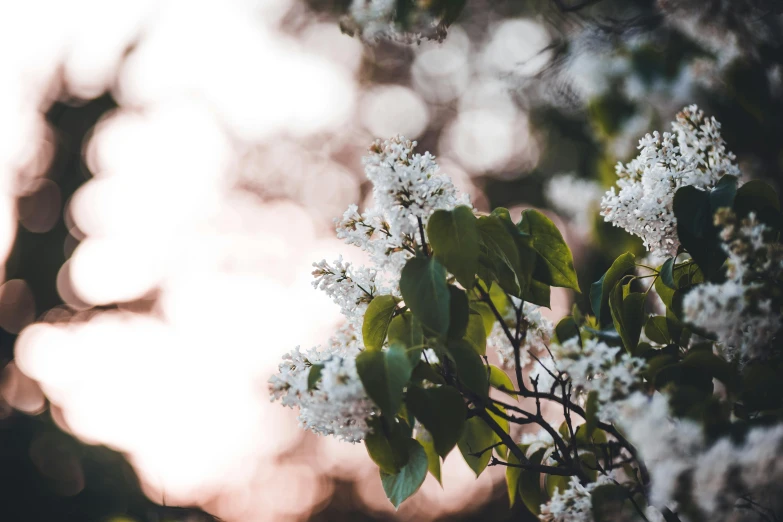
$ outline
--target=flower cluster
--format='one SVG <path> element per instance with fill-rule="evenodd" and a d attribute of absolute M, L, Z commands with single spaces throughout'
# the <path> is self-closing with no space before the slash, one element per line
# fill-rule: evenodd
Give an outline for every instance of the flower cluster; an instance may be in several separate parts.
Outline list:
<path fill-rule="evenodd" d="M 390 226 L 391 235 L 400 239 L 413 236 L 419 232 L 418 220 L 425 224 L 432 213 L 439 209 L 451 209 L 458 205 L 468 204 L 467 196 L 459 197 L 451 181 L 447 176 L 439 174 L 439 168 L 432 155 L 428 151 L 423 154 L 414 153 L 416 143 L 399 136 L 389 140 L 376 140 L 370 148 L 370 154 L 362 158 L 367 176 L 373 184 L 373 193 L 377 209 L 383 210 Z"/>
<path fill-rule="evenodd" d="M 450 179 L 446 176 L 439 174 L 438 166 L 431 154 L 414 153 L 416 143 L 400 136 L 384 141 L 378 140 L 370 147 L 369 154 L 363 158 L 366 175 L 373 184 L 374 205 L 361 214 L 356 205 L 351 205 L 340 219 L 335 220 L 337 237 L 367 252 L 370 256 L 376 271 L 394 291 L 401 270 L 407 260 L 414 254 L 417 241 L 431 214 L 437 209 L 451 209 L 458 205 L 470 205 L 467 196 L 459 196 Z"/>
<path fill-rule="evenodd" d="M 460 198 L 448 177 L 438 174 L 438 167 L 430 153 L 414 154 L 415 142 L 396 137 L 389 140 L 375 142 L 364 160 L 366 174 L 373 184 L 374 206 L 361 213 L 356 205 L 351 205 L 335 223 L 338 238 L 367 252 L 372 263 L 372 267 L 356 267 L 340 258 L 331 263 L 324 260 L 313 264 L 314 287 L 325 292 L 340 308 L 346 324 L 323 350 L 313 349 L 303 354 L 298 348 L 285 356 L 278 373 L 270 379 L 271 398 L 286 406 L 299 408 L 299 419 L 302 426 L 315 432 L 354 442 L 362 440 L 368 431 L 367 419 L 378 412 L 367 396 L 356 370 L 355 357 L 364 349 L 359 334 L 367 306 L 375 296 L 382 294 L 399 296 L 399 276 L 404 263 L 413 256 L 430 215 L 437 209 L 450 209 L 467 202 L 467 198 Z M 314 365 L 320 368 L 320 380 L 315 384 L 309 377 Z"/>
<path fill-rule="evenodd" d="M 283 406 L 299 409 L 298 419 L 301 427 L 322 435 L 333 435 L 339 439 L 351 442 L 361 441 L 369 431 L 367 420 L 377 413 L 373 404 L 367 396 L 356 371 L 355 356 L 362 347 L 350 327 L 341 329 L 325 350 L 311 349 L 303 353 L 298 347 L 283 356 L 283 361 L 279 366 L 279 373 L 270 377 L 270 392 L 272 400 L 280 400 Z M 310 383 L 309 376 L 314 366 L 320 368 L 321 381 L 316 387 Z"/>
<path fill-rule="evenodd" d="M 713 187 L 723 175 L 733 175 L 739 177 L 740 173 L 733 154 L 727 151 L 720 133 L 720 124 L 713 118 L 708 118 L 694 105 L 682 110 L 672 124 L 672 132 L 647 134 L 639 143 L 640 155 L 626 165 L 618 164 L 617 168 L 619 192 L 613 186 L 601 200 L 601 209 L 606 221 L 642 238 L 647 249 L 653 253 L 667 255 L 675 255 L 680 244 L 677 236 L 676 221 L 673 210 L 673 201 L 676 190 L 684 186 L 691 186 L 704 190 Z"/>
<path fill-rule="evenodd" d="M 324 260 L 312 264 L 316 268 L 312 273 L 314 277 L 313 286 L 325 292 L 341 308 L 341 312 L 352 325 L 360 327 L 363 314 L 368 304 L 378 292 L 375 280 L 378 273 L 374 270 L 363 267 L 354 268 L 350 263 L 344 262 L 341 256 L 331 264 Z"/>
<path fill-rule="evenodd" d="M 783 446 L 783 426 L 759 427 L 749 431 L 742 442 L 738 443 L 729 438 L 720 438 L 710 447 L 706 442 L 702 428 L 693 421 L 677 419 L 672 416 L 665 396 L 659 394 L 649 397 L 637 393 L 623 403 L 623 417 L 620 424 L 642 454 L 651 476 L 650 501 L 656 506 L 673 508 L 690 494 L 691 499 L 710 520 L 723 520 L 746 500 L 751 499 L 769 506 L 779 504 L 780 500 L 776 498 L 776 487 L 783 478 L 783 460 L 779 457 Z M 691 483 L 689 491 L 683 490 L 684 480 Z"/>
<path fill-rule="evenodd" d="M 539 519 L 543 522 L 594 522 L 591 497 L 593 491 L 600 485 L 612 483 L 612 479 L 606 475 L 601 475 L 596 481 L 583 486 L 575 476 L 571 478 L 568 488 L 563 491 L 558 489 L 547 504 L 542 505 Z"/>
<path fill-rule="evenodd" d="M 553 345 L 551 349 L 558 370 L 568 375 L 575 391 L 586 394 L 592 392 L 596 392 L 602 418 L 613 421 L 617 416 L 617 403 L 627 398 L 639 386 L 641 370 L 646 366 L 644 360 L 626 353 L 622 347 L 610 347 L 605 343 L 596 339 L 588 339 L 584 341 L 574 337 L 558 345 Z"/>
<path fill-rule="evenodd" d="M 783 252 L 775 225 L 780 218 L 763 184 L 754 180 L 737 189 L 738 171 L 718 132 L 719 124 L 691 106 L 679 115 L 672 134 L 646 136 L 639 158 L 620 169 L 619 194 L 613 188 L 601 202 L 606 219 L 642 237 L 653 259 L 686 252 L 692 258 L 680 264 L 669 258 L 662 267 L 634 277 L 637 257 L 623 253 L 590 291 L 594 317 L 575 311 L 555 328 L 536 306 L 516 298 L 520 288 L 495 272 L 520 274 L 525 268 L 511 260 L 533 255 L 565 271 L 566 283 L 532 269 L 532 278 L 547 289 L 556 282 L 578 289 L 572 254 L 550 219 L 530 209 L 516 226 L 505 208 L 479 218 L 427 154 L 414 153 L 415 143 L 400 137 L 374 143 L 363 165 L 373 188 L 374 205 L 362 211 L 354 204 L 335 222 L 338 238 L 367 252 L 371 264 L 360 268 L 341 260 L 315 263 L 315 285 L 335 301 L 347 321 L 325 349 L 289 353 L 270 383 L 272 399 L 298 409 L 302 427 L 353 442 L 364 439 L 371 458 L 384 457 L 384 489 L 395 507 L 416 491 L 430 468 L 412 452 L 437 462 L 456 446 L 478 476 L 488 465 L 506 465 L 512 504 L 519 494 L 530 508 L 517 467 L 545 475 L 549 486 L 539 517 L 543 522 L 607 520 L 728 520 L 760 500 L 767 510 L 783 508 L 774 490 L 783 476 L 783 427 L 775 422 L 783 402 L 774 385 L 782 359 L 771 353 L 781 327 Z M 705 192 L 723 178 L 717 195 L 734 199 L 714 214 L 717 228 L 700 219 L 703 242 L 677 236 L 677 218 L 686 226 L 689 213 L 673 208 L 674 192 L 686 185 Z M 535 412 L 494 399 L 492 387 L 534 402 Z M 487 364 L 485 346 L 494 347 L 503 368 L 515 370 L 516 385 Z M 658 289 L 662 311 L 649 317 L 648 295 L 652 286 Z M 516 446 L 511 424 L 541 428 L 537 435 L 526 434 Z M 545 418 L 544 402 L 558 407 L 558 425 Z M 723 247 L 726 271 L 719 270 L 723 256 L 702 266 L 705 254 L 719 254 Z M 721 346 L 743 362 L 734 365 L 721 356 Z M 645 292 L 633 280 L 654 277 Z M 519 240 L 519 229 L 530 229 L 531 242 Z"/>
<path fill-rule="evenodd" d="M 774 285 L 783 273 L 783 247 L 776 239 L 774 231 L 764 224 L 759 222 L 753 213 L 738 222 L 735 214 L 731 210 L 725 209 L 716 214 L 716 223 L 723 227 L 721 235 L 723 247 L 727 254 L 727 280 L 722 283 L 707 283 L 699 286 L 687 294 L 683 302 L 683 310 L 687 321 L 707 331 L 715 334 L 728 355 L 749 358 L 765 355 L 767 346 L 783 326 L 781 319 L 781 298 L 775 294 Z"/>
<path fill-rule="evenodd" d="M 667 396 L 657 393 L 650 397 L 641 393 L 634 393 L 621 404 L 621 414 L 618 420 L 619 424 L 639 451 L 651 475 L 650 501 L 655 505 L 662 508 L 672 503 L 677 491 L 677 478 L 690 467 L 687 461 L 702 450 L 704 445 L 704 438 L 701 426 L 692 421 L 673 417 L 670 412 Z"/>

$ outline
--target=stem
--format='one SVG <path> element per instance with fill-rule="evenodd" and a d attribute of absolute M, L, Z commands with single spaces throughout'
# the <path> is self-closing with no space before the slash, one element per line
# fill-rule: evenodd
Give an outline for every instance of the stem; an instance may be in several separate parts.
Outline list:
<path fill-rule="evenodd" d="M 426 256 L 429 256 L 429 250 L 428 246 L 426 242 L 424 229 L 422 219 L 419 217 L 417 217 L 418 225 L 421 238 L 422 246 L 423 251 Z"/>
<path fill-rule="evenodd" d="M 503 466 L 523 469 L 551 475 L 566 476 L 573 476 L 576 474 L 566 468 L 545 465 L 525 464 L 514 464 L 501 461 L 492 456 L 492 460 L 489 465 L 499 465 Z"/>
<path fill-rule="evenodd" d="M 476 286 L 483 301 L 488 305 L 495 316 L 497 321 L 500 323 L 514 350 L 515 362 L 515 370 L 518 387 L 520 391 L 524 390 L 527 391 L 522 376 L 520 350 L 519 344 L 512 333 L 492 301 L 487 291 L 478 283 Z"/>
<path fill-rule="evenodd" d="M 511 438 L 509 434 L 505 432 L 493 418 L 487 413 L 485 409 L 481 408 L 476 410 L 476 415 L 484 421 L 499 437 L 502 443 L 506 445 L 511 453 L 518 459 L 520 463 L 527 464 L 532 464 L 521 449 Z"/>
<path fill-rule="evenodd" d="M 645 293 L 645 297 L 648 294 L 653 287 L 659 276 L 659 274 L 656 274 L 652 282 L 648 288 Z"/>
<path fill-rule="evenodd" d="M 636 461 L 639 466 L 643 481 L 646 485 L 649 481 L 649 473 L 643 462 L 640 458 L 636 449 L 613 425 L 598 421 L 595 426 L 612 435 L 620 444 L 623 448 L 627 450 Z M 499 390 L 509 394 L 515 394 L 527 398 L 535 398 L 549 400 L 562 405 L 565 400 L 553 394 L 541 392 L 533 393 L 530 392 L 526 393 L 518 392 L 500 387 Z M 492 399 L 493 401 L 507 410 L 515 411 L 520 413 L 529 415 L 529 413 L 516 406 Z M 583 409 L 578 405 L 568 401 L 568 405 L 569 409 L 581 417 L 586 419 L 586 415 Z"/>
<path fill-rule="evenodd" d="M 644 513 L 633 497 L 632 493 L 628 492 L 628 499 L 629 499 L 636 510 L 643 519 L 645 522 L 649 522 L 649 520 Z"/>
<path fill-rule="evenodd" d="M 525 387 L 522 374 L 519 335 L 514 335 L 493 303 L 487 291 L 478 283 L 476 287 L 482 300 L 487 304 L 502 327 L 506 336 L 514 349 L 515 363 L 515 374 L 519 391 L 500 390 L 527 398 L 551 400 L 563 406 L 565 411 L 572 411 L 586 420 L 585 410 L 565 397 L 561 398 L 552 393 L 533 392 Z M 648 484 L 650 479 L 648 470 L 640 458 L 636 449 L 613 425 L 598 421 L 596 426 L 613 436 L 631 455 L 637 462 L 643 483 Z M 569 475 L 577 475 L 585 484 L 588 480 L 579 466 L 579 459 L 574 463 L 569 451 L 559 433 L 555 430 L 539 415 L 535 421 L 550 434 L 555 442 L 555 447 L 562 453 L 564 458 L 576 468 L 576 472 Z M 500 437 L 506 444 L 511 452 L 522 462 L 527 462 L 527 458 L 519 459 L 525 456 L 505 432 L 483 409 L 475 414 L 482 418 Z M 494 401 L 508 409 L 522 413 L 529 418 L 531 414 L 519 408 Z M 572 440 L 576 446 L 575 436 L 572 432 Z M 556 376 L 555 383 L 560 380 Z"/>

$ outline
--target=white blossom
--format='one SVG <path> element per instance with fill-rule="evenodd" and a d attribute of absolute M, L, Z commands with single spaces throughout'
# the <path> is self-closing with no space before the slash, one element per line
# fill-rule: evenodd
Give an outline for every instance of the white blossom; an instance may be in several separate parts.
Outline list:
<path fill-rule="evenodd" d="M 375 270 L 363 267 L 353 267 L 350 263 L 344 262 L 341 256 L 331 264 L 323 260 L 312 265 L 316 268 L 313 272 L 314 277 L 313 286 L 325 292 L 341 309 L 341 313 L 347 318 L 349 322 L 360 327 L 362 318 L 365 310 L 372 298 L 379 293 L 375 281 L 377 273 Z"/>
<path fill-rule="evenodd" d="M 740 175 L 734 155 L 727 150 L 720 134 L 720 124 L 713 118 L 707 118 L 694 104 L 682 110 L 672 124 L 672 132 L 647 134 L 639 143 L 640 154 L 627 165 L 617 164 L 618 190 L 612 187 L 602 199 L 601 207 L 605 220 L 640 237 L 649 251 L 665 255 L 675 255 L 679 244 L 673 207 L 674 193 L 682 186 L 692 186 L 701 190 L 711 189 L 723 175 Z"/>
<path fill-rule="evenodd" d="M 637 391 L 618 404 L 619 413 L 617 421 L 632 444 L 636 447 L 650 474 L 651 482 L 649 497 L 652 504 L 660 508 L 672 506 L 678 486 L 678 479 L 682 473 L 692 468 L 694 457 L 702 451 L 704 444 L 704 437 L 702 427 L 691 420 L 675 418 L 670 414 L 667 397 L 658 393 L 649 397 Z"/>
<path fill-rule="evenodd" d="M 540 520 L 544 522 L 594 522 L 592 507 L 591 495 L 595 488 L 604 484 L 613 483 L 612 477 L 605 475 L 600 475 L 597 481 L 583 486 L 577 477 L 571 477 L 568 488 L 563 491 L 557 489 L 548 503 L 541 506 Z"/>
<path fill-rule="evenodd" d="M 740 496 L 754 497 L 758 500 L 768 494 L 770 490 L 774 493 L 783 479 L 783 458 L 780 453 L 783 448 L 783 426 L 778 425 L 773 427 L 756 428 L 750 431 L 742 444 L 735 444 L 728 438 L 721 439 L 695 460 L 693 476 L 693 495 L 697 504 L 709 517 L 718 517 L 734 509 L 736 502 Z"/>
<path fill-rule="evenodd" d="M 538 306 L 526 302 L 522 304 L 522 315 L 528 326 L 520 346 L 520 363 L 523 368 L 531 361 L 530 353 L 535 355 L 545 352 L 550 343 L 554 327 L 553 323 L 542 315 Z M 513 368 L 515 364 L 513 347 L 500 322 L 495 322 L 487 340 L 487 347 L 495 349 L 502 367 L 506 369 Z M 509 327 L 513 329 L 516 323 L 513 307 L 509 307 L 504 319 Z M 515 300 L 515 306 L 520 305 Z"/>
<path fill-rule="evenodd" d="M 416 143 L 398 136 L 384 141 L 378 140 L 370 147 L 369 154 L 363 158 L 366 175 L 373 184 L 373 205 L 361 213 L 356 205 L 351 205 L 340 219 L 335 220 L 337 236 L 348 244 L 357 246 L 369 254 L 378 278 L 395 291 L 401 270 L 408 259 L 414 255 L 416 245 L 421 245 L 421 229 L 425 230 L 430 215 L 437 209 L 451 210 L 458 205 L 470 205 L 467 195 L 459 196 L 454 186 L 448 177 L 439 173 L 437 164 L 429 153 L 421 154 L 414 153 Z"/>
<path fill-rule="evenodd" d="M 426 225 L 430 215 L 437 209 L 451 209 L 460 204 L 469 204 L 466 196 L 458 197 L 457 191 L 448 177 L 440 174 L 437 163 L 429 152 L 422 154 L 414 153 L 416 143 L 400 136 L 387 140 L 377 140 L 370 149 L 370 154 L 363 158 L 366 176 L 373 182 L 373 192 L 376 208 L 382 211 L 390 226 L 391 236 L 400 241 L 414 237 L 420 233 L 418 222 L 419 218 Z"/>
<path fill-rule="evenodd" d="M 732 356 L 739 354 L 754 355 L 773 338 L 783 325 L 779 312 L 773 311 L 770 300 L 764 300 L 753 303 L 748 295 L 749 287 L 738 282 L 729 280 L 721 284 L 707 283 L 698 286 L 686 295 L 683 301 L 683 308 L 685 320 L 717 335 L 718 341 L 724 348 L 727 355 Z"/>
<path fill-rule="evenodd" d="M 726 354 L 731 357 L 738 356 L 752 357 L 764 354 L 764 349 L 780 330 L 783 325 L 781 317 L 779 299 L 769 293 L 769 286 L 764 282 L 775 282 L 783 273 L 783 249 L 772 231 L 765 225 L 758 222 L 752 213 L 740 223 L 736 223 L 733 214 L 727 211 L 718 215 L 718 221 L 724 225 L 721 234 L 724 249 L 728 256 L 727 280 L 722 283 L 707 283 L 699 285 L 686 295 L 683 301 L 683 310 L 686 321 L 716 335 Z"/>
<path fill-rule="evenodd" d="M 452 209 L 459 204 L 469 204 L 466 197 L 459 197 L 451 181 L 439 173 L 433 157 L 428 153 L 422 155 L 413 153 L 416 144 L 401 137 L 385 141 L 376 141 L 364 161 L 367 177 L 373 182 L 374 205 L 363 213 L 353 204 L 336 222 L 337 236 L 349 244 L 365 250 L 370 255 L 371 267 L 355 266 L 340 257 L 332 263 L 323 260 L 314 264 L 314 287 L 325 292 L 339 307 L 346 321 L 324 350 L 312 349 L 302 354 L 299 348 L 284 356 L 277 375 L 270 378 L 270 393 L 272 400 L 280 400 L 284 406 L 299 408 L 299 421 L 302 426 L 317 433 L 355 442 L 364 439 L 368 430 L 367 419 L 377 414 L 377 410 L 366 394 L 355 366 L 355 356 L 364 349 L 359 338 L 365 312 L 370 301 L 377 295 L 399 295 L 400 272 L 406 261 L 413 255 L 421 240 L 419 221 L 425 226 L 432 212 L 439 209 Z M 308 389 L 308 376 L 313 365 L 322 365 L 320 379 L 315 389 Z M 438 360 L 430 349 L 428 355 Z"/>
<path fill-rule="evenodd" d="M 616 403 L 628 397 L 640 384 L 640 372 L 644 366 L 644 360 L 630 355 L 620 347 L 612 347 L 596 339 L 588 339 L 581 342 L 575 336 L 559 345 L 552 345 L 551 350 L 556 362 L 557 369 L 567 375 L 576 392 L 584 394 L 594 391 L 597 395 L 601 417 L 607 420 L 613 420 L 618 414 Z"/>
<path fill-rule="evenodd" d="M 351 334 L 349 328 L 341 330 L 326 349 L 320 350 L 314 348 L 302 353 L 299 347 L 283 356 L 283 361 L 279 366 L 279 373 L 269 378 L 271 400 L 280 400 L 283 406 L 299 409 L 298 419 L 301 427 L 322 435 L 333 435 L 339 439 L 354 442 L 362 440 L 368 432 L 367 419 L 377 414 L 377 410 L 367 396 L 356 370 L 355 357 L 361 346 L 356 336 Z M 322 365 L 320 381 L 315 389 L 309 389 L 308 382 L 309 372 L 314 365 Z"/>

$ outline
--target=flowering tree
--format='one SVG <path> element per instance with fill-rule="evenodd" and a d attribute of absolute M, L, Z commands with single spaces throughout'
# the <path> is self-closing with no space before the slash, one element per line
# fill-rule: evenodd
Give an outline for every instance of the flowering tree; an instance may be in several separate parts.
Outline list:
<path fill-rule="evenodd" d="M 760 181 L 740 182 L 740 171 L 721 137 L 719 124 L 692 106 L 679 113 L 670 133 L 648 135 L 640 141 L 640 155 L 628 165 L 617 165 L 618 185 L 605 194 L 600 207 L 606 220 L 642 238 L 649 253 L 647 261 L 622 254 L 590 289 L 591 314 L 576 309 L 555 326 L 538 312 L 549 305 L 551 285 L 580 291 L 571 253 L 554 223 L 535 209 L 513 216 L 503 207 L 481 216 L 439 171 L 432 155 L 414 153 L 415 143 L 400 137 L 374 143 L 364 161 L 367 176 L 373 184 L 374 205 L 363 212 L 353 205 L 336 221 L 338 237 L 366 252 L 373 265 L 358 268 L 342 260 L 315 263 L 315 284 L 339 305 L 346 321 L 326 347 L 289 353 L 270 382 L 272 397 L 298 410 L 302 427 L 351 442 L 363 441 L 371 459 L 378 465 L 384 490 L 395 508 L 419 488 L 428 472 L 440 481 L 440 461 L 456 447 L 477 476 L 489 466 L 505 466 L 510 504 L 520 501 L 543 521 L 661 520 L 777 520 L 783 513 L 776 486 L 783 478 L 783 389 L 776 379 L 783 367 L 779 342 L 783 296 L 783 248 L 779 240 L 782 221 L 777 195 Z M 496 351 L 503 368 L 488 364 L 487 350 Z"/>

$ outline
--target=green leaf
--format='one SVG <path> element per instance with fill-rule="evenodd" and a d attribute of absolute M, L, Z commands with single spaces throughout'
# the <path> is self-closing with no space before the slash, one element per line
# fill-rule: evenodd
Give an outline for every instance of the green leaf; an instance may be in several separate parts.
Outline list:
<path fill-rule="evenodd" d="M 452 285 L 448 285 L 448 289 L 450 296 L 450 314 L 449 325 L 447 335 L 448 339 L 461 339 L 465 334 L 467 329 L 469 317 L 469 302 L 466 292 Z"/>
<path fill-rule="evenodd" d="M 645 335 L 652 341 L 658 344 L 665 345 L 669 344 L 671 340 L 671 335 L 669 334 L 668 325 L 669 322 L 665 316 L 650 316 L 647 321 L 644 328 Z"/>
<path fill-rule="evenodd" d="M 516 246 L 519 259 L 519 263 L 515 268 L 515 270 L 519 284 L 521 295 L 516 296 L 528 300 L 529 289 L 538 259 L 540 257 L 532 245 L 532 240 L 531 236 L 521 230 L 519 226 L 515 225 L 512 220 L 509 211 L 501 206 L 492 211 L 491 215 L 498 218 L 512 238 Z"/>
<path fill-rule="evenodd" d="M 448 352 L 454 360 L 457 370 L 457 377 L 465 386 L 478 395 L 482 397 L 487 397 L 488 389 L 488 379 L 487 370 L 482 359 L 475 350 L 470 342 L 463 340 L 450 341 L 447 346 Z"/>
<path fill-rule="evenodd" d="M 432 365 L 423 360 L 419 360 L 412 373 L 412 379 L 416 382 L 420 382 L 424 380 L 428 381 L 434 384 L 439 384 L 443 385 L 446 384 L 442 376 L 434 369 Z"/>
<path fill-rule="evenodd" d="M 512 466 L 508 466 L 506 469 L 506 475 L 507 491 L 509 499 L 509 507 L 512 509 L 519 494 L 519 480 L 522 470 L 522 468 Z M 516 457 L 513 452 L 509 452 L 508 461 L 511 464 L 519 464 L 519 460 Z M 525 445 L 519 444 L 518 446 L 525 454 L 529 445 Z"/>
<path fill-rule="evenodd" d="M 711 344 L 709 350 L 692 350 L 686 355 L 681 363 L 684 366 L 697 368 L 722 382 L 731 390 L 736 386 L 739 378 L 734 366 L 712 352 Z"/>
<path fill-rule="evenodd" d="M 540 515 L 540 507 L 544 502 L 543 495 L 541 489 L 540 473 L 530 470 L 521 470 L 518 486 L 519 493 L 525 506 L 533 515 Z M 540 464 L 546 450 L 542 448 L 532 454 L 528 459 L 534 464 Z M 509 462 L 511 462 L 511 453 L 509 456 Z"/>
<path fill-rule="evenodd" d="M 737 217 L 741 219 L 747 216 L 750 212 L 754 212 L 760 221 L 779 230 L 783 227 L 783 219 L 781 219 L 779 196 L 774 189 L 768 184 L 759 180 L 751 180 L 740 187 L 737 191 L 734 202 L 734 209 Z"/>
<path fill-rule="evenodd" d="M 372 430 L 365 436 L 364 443 L 369 455 L 382 471 L 392 474 L 396 473 L 407 463 L 409 456 L 407 446 L 408 437 L 405 428 L 397 421 L 376 417 L 367 421 Z"/>
<path fill-rule="evenodd" d="M 677 357 L 669 353 L 661 353 L 662 351 L 656 351 L 654 355 L 648 360 L 645 368 L 641 374 L 650 382 L 654 382 L 659 372 L 663 369 L 672 365 L 677 364 Z"/>
<path fill-rule="evenodd" d="M 409 260 L 402 271 L 399 286 L 405 303 L 414 315 L 422 324 L 438 334 L 445 335 L 449 328 L 450 295 L 446 281 L 446 270 L 437 260 L 430 258 L 423 258 L 417 257 Z"/>
<path fill-rule="evenodd" d="M 428 470 L 433 477 L 442 485 L 441 474 L 441 460 L 435 449 L 433 441 L 429 433 L 424 430 L 419 430 L 416 439 L 425 451 L 427 458 Z"/>
<path fill-rule="evenodd" d="M 554 494 L 558 489 L 561 493 L 565 491 L 569 488 L 569 477 L 562 476 L 558 475 L 546 475 L 544 483 L 545 483 L 545 489 L 550 499 Z"/>
<path fill-rule="evenodd" d="M 661 277 L 657 277 L 654 283 L 654 287 L 657 293 L 668 310 L 672 305 L 672 301 L 674 294 L 675 290 L 673 290 L 664 284 Z"/>
<path fill-rule="evenodd" d="M 469 289 L 473 287 L 479 263 L 479 237 L 476 219 L 471 209 L 465 206 L 458 206 L 453 211 L 441 210 L 435 211 L 430 218 L 427 228 L 427 235 L 434 254 L 439 261 L 455 276 L 457 280 L 464 288 Z"/>
<path fill-rule="evenodd" d="M 617 484 L 605 484 L 596 487 L 591 494 L 592 511 L 595 522 L 605 522 L 614 521 L 618 515 L 622 510 L 622 504 L 628 497 L 628 492 L 624 487 Z"/>
<path fill-rule="evenodd" d="M 531 303 L 548 308 L 550 308 L 550 297 L 551 289 L 548 284 L 532 279 L 530 285 L 528 292 L 525 296 L 525 300 Z"/>
<path fill-rule="evenodd" d="M 729 175 L 724 175 L 710 191 L 710 205 L 713 215 L 718 209 L 726 207 L 732 208 L 737 191 L 738 180 L 735 176 Z"/>
<path fill-rule="evenodd" d="M 522 212 L 522 219 L 518 225 L 521 230 L 531 236 L 531 247 L 541 256 L 536 265 L 537 270 L 540 265 L 548 279 L 541 280 L 549 285 L 569 288 L 580 291 L 571 253 L 560 232 L 552 221 L 539 211 L 529 209 Z M 543 264 L 539 263 L 543 259 Z"/>
<path fill-rule="evenodd" d="M 499 390 L 503 390 L 514 391 L 515 389 L 510 377 L 501 369 L 494 365 L 490 365 L 489 382 L 491 386 Z M 517 395 L 508 393 L 508 395 L 518 401 Z"/>
<path fill-rule="evenodd" d="M 363 339 L 365 346 L 368 350 L 380 350 L 386 338 L 387 332 L 397 306 L 398 299 L 390 295 L 384 295 L 380 296 L 376 296 L 369 304 L 365 313 L 362 328 Z"/>
<path fill-rule="evenodd" d="M 492 451 L 487 449 L 497 442 L 497 437 L 490 427 L 481 419 L 477 417 L 472 417 L 466 421 L 461 437 L 458 442 L 458 447 L 466 462 L 478 477 L 488 465 L 491 457 Z M 473 455 L 483 451 L 480 456 Z"/>
<path fill-rule="evenodd" d="M 490 282 L 494 278 L 505 291 L 515 296 L 520 296 L 523 286 L 518 277 L 518 273 L 521 272 L 519 254 L 516 243 L 500 219 L 495 216 L 483 216 L 477 219 L 480 241 L 483 246 L 480 262 L 493 277 L 481 276 L 486 282 Z"/>
<path fill-rule="evenodd" d="M 391 418 L 396 415 L 401 405 L 403 390 L 410 380 L 413 368 L 406 353 L 404 345 L 394 343 L 386 351 L 373 351 L 365 350 L 356 357 L 357 372 L 368 395 L 384 414 Z"/>
<path fill-rule="evenodd" d="M 672 289 L 676 289 L 673 273 L 674 262 L 674 258 L 668 258 L 663 264 L 660 269 L 660 278 L 663 284 Z"/>
<path fill-rule="evenodd" d="M 484 327 L 485 335 L 488 335 L 493 329 L 496 318 L 488 304 L 483 302 L 472 301 L 470 305 L 472 310 L 479 313 L 481 315 L 482 321 Z M 470 318 L 469 320 L 469 327 L 470 325 Z"/>
<path fill-rule="evenodd" d="M 555 328 L 556 339 L 559 344 L 561 344 L 570 339 L 576 337 L 580 337 L 580 335 L 578 327 L 572 316 L 567 316 L 560 320 Z"/>
<path fill-rule="evenodd" d="M 673 288 L 664 284 L 663 277 L 657 278 L 654 283 L 656 291 L 667 309 L 672 309 L 675 290 L 687 288 L 704 280 L 703 274 L 700 268 L 694 262 L 690 261 L 672 267 L 672 274 Z M 663 264 L 658 270 L 663 273 L 664 267 Z"/>
<path fill-rule="evenodd" d="M 646 295 L 642 293 L 630 293 L 623 297 L 623 285 L 617 284 L 611 293 L 609 306 L 615 328 L 620 335 L 627 352 L 633 354 L 638 344 L 644 320 L 644 311 L 643 309 Z"/>
<path fill-rule="evenodd" d="M 501 315 L 504 315 L 510 306 L 509 300 L 504 290 L 496 283 L 491 283 L 487 292 L 487 284 L 484 282 L 479 282 L 488 294 L 492 303 Z"/>
<path fill-rule="evenodd" d="M 504 417 L 498 414 L 493 411 L 488 409 L 487 412 L 489 416 L 493 419 L 504 432 L 509 433 L 510 429 L 510 424 L 508 420 Z M 499 405 L 495 405 L 494 408 L 504 415 L 508 414 L 505 409 L 505 408 Z M 504 445 L 499 447 L 502 455 L 505 457 L 505 451 L 503 451 L 508 449 Z M 496 442 L 501 440 L 499 437 L 496 437 Z"/>
<path fill-rule="evenodd" d="M 425 478 L 428 470 L 428 461 L 426 453 L 422 446 L 414 439 L 407 440 L 408 456 L 408 460 L 404 467 L 396 474 L 388 474 L 381 470 L 381 479 L 383 488 L 387 496 L 396 509 L 404 501 L 412 495 L 419 489 Z"/>
<path fill-rule="evenodd" d="M 448 386 L 443 386 L 438 388 L 423 389 L 418 387 L 409 387 L 406 398 L 406 402 L 408 409 L 414 416 L 427 430 L 431 434 L 437 454 L 444 458 L 453 448 L 459 439 L 466 420 L 466 408 L 463 398 L 455 388 Z"/>
<path fill-rule="evenodd" d="M 599 404 L 598 401 L 598 396 L 596 391 L 592 391 L 588 393 L 585 405 L 585 416 L 584 433 L 588 440 L 594 431 L 598 420 L 597 416 Z"/>
<path fill-rule="evenodd" d="M 521 497 L 525 506 L 532 514 L 536 515 L 540 514 L 540 507 L 544 502 L 540 484 L 540 473 L 533 471 L 511 466 L 506 469 L 507 488 L 511 508 L 515 503 L 517 496 Z M 543 447 L 532 454 L 529 459 L 532 464 L 540 464 L 545 452 Z M 509 464 L 516 465 L 520 463 L 513 452 L 509 452 L 508 459 Z M 518 445 L 525 454 L 529 445 Z"/>
<path fill-rule="evenodd" d="M 400 343 L 404 345 L 409 349 L 423 347 L 423 332 L 419 321 L 415 318 L 411 312 L 406 312 L 393 318 L 388 329 L 388 340 L 389 344 L 395 343 Z"/>
<path fill-rule="evenodd" d="M 324 367 L 324 364 L 313 364 L 310 368 L 308 375 L 308 390 L 312 390 L 316 388 L 317 384 L 321 377 L 322 371 Z"/>
<path fill-rule="evenodd" d="M 471 343 L 476 351 L 480 355 L 486 355 L 486 350 L 487 332 L 485 329 L 485 324 L 483 316 L 481 314 L 471 311 L 468 321 L 467 329 L 464 337 Z"/>
<path fill-rule="evenodd" d="M 633 271 L 635 267 L 635 258 L 633 254 L 627 252 L 616 259 L 604 275 L 596 282 L 591 286 L 590 299 L 593 311 L 600 323 L 602 318 L 607 318 L 609 298 L 612 291 L 617 283 L 626 275 Z"/>
<path fill-rule="evenodd" d="M 683 186 L 676 191 L 673 204 L 674 213 L 677 220 L 677 234 L 683 247 L 689 253 L 706 275 L 710 276 L 716 273 L 722 265 L 726 257 L 726 253 L 722 250 L 717 228 L 713 225 L 713 214 L 710 202 L 710 193 L 699 190 L 692 186 Z"/>

